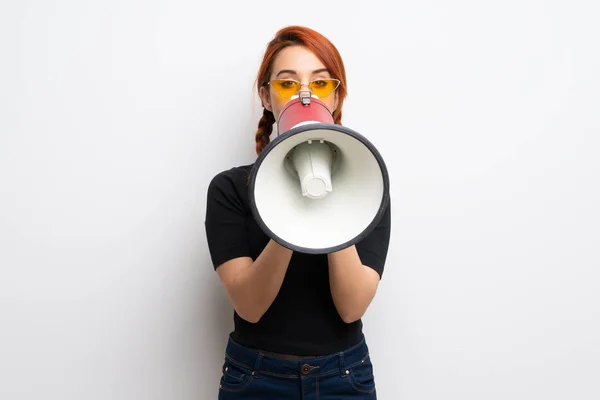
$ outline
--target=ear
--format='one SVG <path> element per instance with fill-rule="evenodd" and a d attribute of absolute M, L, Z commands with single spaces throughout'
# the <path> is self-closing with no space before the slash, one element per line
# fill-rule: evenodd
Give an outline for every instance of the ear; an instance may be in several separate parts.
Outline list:
<path fill-rule="evenodd" d="M 259 92 L 263 107 L 269 111 L 273 112 L 272 111 L 269 92 L 267 88 L 265 86 L 261 86 Z"/>
<path fill-rule="evenodd" d="M 338 95 L 337 90 L 334 95 L 334 102 L 332 111 L 331 111 L 333 115 L 333 112 L 337 109 L 338 105 Z"/>

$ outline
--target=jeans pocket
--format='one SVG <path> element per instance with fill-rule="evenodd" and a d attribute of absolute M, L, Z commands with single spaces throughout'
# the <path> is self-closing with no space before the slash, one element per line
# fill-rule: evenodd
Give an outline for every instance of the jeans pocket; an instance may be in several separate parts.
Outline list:
<path fill-rule="evenodd" d="M 349 379 L 354 389 L 360 392 L 365 393 L 372 393 L 375 389 L 375 383 L 373 367 L 370 357 L 368 355 L 360 361 L 361 362 L 349 367 L 348 369 L 349 373 Z"/>
<path fill-rule="evenodd" d="M 251 374 L 251 370 L 247 367 L 243 366 L 228 358 L 226 358 L 222 368 L 222 375 L 220 381 L 220 389 L 227 391 L 238 392 L 245 389 L 251 382 L 253 378 Z"/>

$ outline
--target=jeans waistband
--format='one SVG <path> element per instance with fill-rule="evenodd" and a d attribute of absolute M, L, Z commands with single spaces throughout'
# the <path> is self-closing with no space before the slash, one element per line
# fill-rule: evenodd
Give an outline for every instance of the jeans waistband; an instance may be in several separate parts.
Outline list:
<path fill-rule="evenodd" d="M 347 369 L 351 368 L 365 361 L 369 356 L 369 352 L 364 335 L 360 342 L 353 346 L 342 351 L 327 355 L 318 357 L 310 357 L 296 361 L 279 358 L 263 352 L 246 347 L 236 342 L 230 336 L 226 348 L 226 357 L 229 362 L 236 364 L 250 371 L 254 377 L 258 377 L 262 374 L 291 378 L 305 376 L 322 376 L 336 374 L 343 376 L 347 374 Z"/>

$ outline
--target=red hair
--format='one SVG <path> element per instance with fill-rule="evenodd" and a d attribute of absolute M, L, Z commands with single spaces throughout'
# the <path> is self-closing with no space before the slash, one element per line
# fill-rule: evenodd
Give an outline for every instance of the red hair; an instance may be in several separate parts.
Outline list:
<path fill-rule="evenodd" d="M 256 84 L 260 96 L 260 88 L 269 81 L 272 70 L 272 64 L 279 51 L 289 46 L 298 45 L 305 47 L 317 56 L 328 70 L 332 77 L 341 81 L 337 91 L 338 100 L 336 109 L 333 113 L 334 123 L 341 124 L 343 102 L 347 93 L 345 68 L 341 57 L 336 47 L 323 35 L 309 28 L 300 26 L 289 26 L 279 30 L 268 44 L 260 67 L 257 76 Z M 260 154 L 269 142 L 275 120 L 273 113 L 264 108 L 263 115 L 258 124 L 258 128 L 255 135 L 256 145 L 256 153 Z"/>

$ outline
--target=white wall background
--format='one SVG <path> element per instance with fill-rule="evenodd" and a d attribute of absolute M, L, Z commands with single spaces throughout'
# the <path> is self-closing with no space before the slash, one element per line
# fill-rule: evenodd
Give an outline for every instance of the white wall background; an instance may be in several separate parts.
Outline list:
<path fill-rule="evenodd" d="M 2 2 L 0 16 L 0 399 L 172 400 L 215 398 L 227 334 L 232 327 L 232 311 L 210 264 L 204 233 L 205 192 L 211 176 L 223 169 L 254 161 L 253 136 L 260 108 L 252 86 L 262 53 L 275 31 L 286 24 L 304 24 L 320 30 L 337 45 L 347 64 L 350 89 L 343 123 L 369 137 L 383 153 L 391 173 L 394 212 L 392 241 L 387 269 L 378 294 L 364 321 L 373 353 L 380 398 L 416 400 L 600 399 L 600 157 L 600 32 L 597 1 L 444 1 L 283 3 L 279 1 L 244 2 L 35 0 Z"/>

